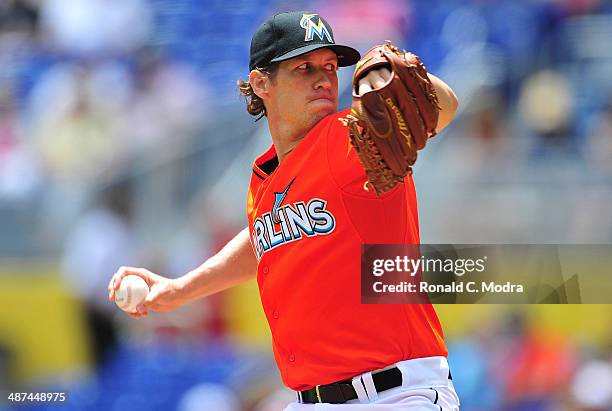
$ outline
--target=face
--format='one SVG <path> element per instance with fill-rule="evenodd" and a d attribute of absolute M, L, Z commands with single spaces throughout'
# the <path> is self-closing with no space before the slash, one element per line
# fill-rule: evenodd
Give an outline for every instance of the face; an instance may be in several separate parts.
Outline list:
<path fill-rule="evenodd" d="M 280 63 L 278 70 L 272 78 L 263 98 L 268 112 L 268 119 L 278 118 L 281 122 L 288 122 L 296 128 L 308 130 L 324 117 L 337 111 L 338 105 L 338 86 L 337 71 L 338 65 L 336 53 L 328 49 L 319 49 L 306 54 Z"/>

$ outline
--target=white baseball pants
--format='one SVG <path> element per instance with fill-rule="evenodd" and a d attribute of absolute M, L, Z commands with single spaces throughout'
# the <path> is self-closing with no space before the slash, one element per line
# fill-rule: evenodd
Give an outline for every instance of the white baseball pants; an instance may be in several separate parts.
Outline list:
<path fill-rule="evenodd" d="M 353 385 L 359 398 L 342 404 L 303 404 L 296 401 L 286 406 L 285 411 L 317 411 L 321 410 L 350 411 L 455 411 L 459 410 L 460 402 L 453 385 L 452 380 L 448 379 L 449 371 L 448 360 L 444 357 L 429 357 L 402 361 L 395 364 L 402 373 L 402 386 L 377 393 L 372 380 L 372 371 L 353 378 Z"/>

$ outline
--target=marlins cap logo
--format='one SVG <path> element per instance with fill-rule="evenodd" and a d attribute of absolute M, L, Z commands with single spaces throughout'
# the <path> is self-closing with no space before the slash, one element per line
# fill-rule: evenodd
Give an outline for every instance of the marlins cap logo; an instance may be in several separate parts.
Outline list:
<path fill-rule="evenodd" d="M 300 22 L 300 26 L 306 30 L 304 41 L 309 41 L 313 40 L 315 33 L 319 39 L 322 40 L 324 35 L 326 37 L 328 42 L 333 43 L 330 33 L 320 17 L 319 16 L 318 21 L 315 25 L 314 19 L 317 14 L 303 14 Z"/>

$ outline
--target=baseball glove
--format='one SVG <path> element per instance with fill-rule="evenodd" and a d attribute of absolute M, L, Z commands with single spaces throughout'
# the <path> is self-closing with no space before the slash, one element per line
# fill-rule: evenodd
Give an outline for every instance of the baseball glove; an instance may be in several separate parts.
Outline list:
<path fill-rule="evenodd" d="M 350 140 L 365 169 L 368 179 L 364 186 L 368 191 L 371 187 L 379 195 L 391 190 L 412 171 L 411 167 L 416 161 L 417 151 L 425 147 L 427 140 L 435 134 L 440 108 L 435 90 L 427 74 L 426 68 L 416 55 L 404 52 L 389 43 L 371 48 L 357 64 L 353 78 L 353 98 L 351 112 L 346 118 L 345 123 L 349 129 Z M 391 78 L 383 87 L 358 95 L 359 80 L 366 75 L 367 71 L 386 66 L 391 72 Z"/>

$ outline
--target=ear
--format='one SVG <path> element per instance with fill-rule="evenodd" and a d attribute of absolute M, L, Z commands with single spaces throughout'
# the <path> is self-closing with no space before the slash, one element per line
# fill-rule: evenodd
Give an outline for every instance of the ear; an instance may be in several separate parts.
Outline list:
<path fill-rule="evenodd" d="M 269 88 L 270 84 L 270 80 L 267 74 L 264 73 L 259 70 L 252 70 L 249 75 L 249 83 L 257 96 L 263 99 L 268 96 Z"/>

